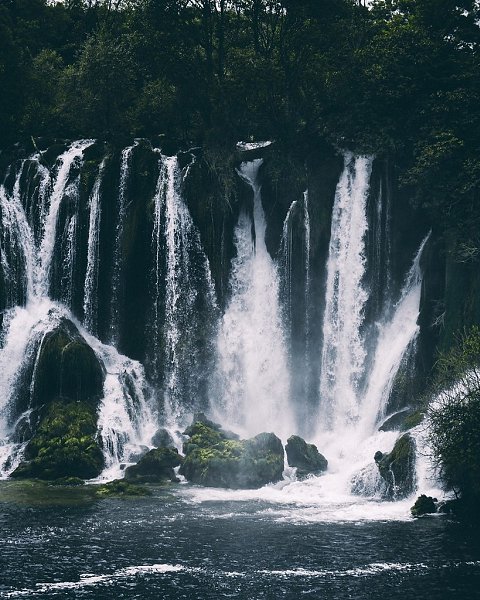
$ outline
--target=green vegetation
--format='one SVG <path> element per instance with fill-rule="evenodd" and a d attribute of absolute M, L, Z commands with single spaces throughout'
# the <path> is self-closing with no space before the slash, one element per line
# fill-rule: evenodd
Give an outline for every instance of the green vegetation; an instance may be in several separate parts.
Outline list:
<path fill-rule="evenodd" d="M 136 485 L 124 480 L 115 480 L 95 487 L 95 494 L 97 498 L 114 497 L 123 497 L 148 496 L 152 493 L 146 488 L 144 486 Z"/>
<path fill-rule="evenodd" d="M 456 346 L 439 358 L 437 365 L 436 388 L 437 395 L 428 412 L 429 436 L 434 460 L 447 486 L 456 492 L 465 507 L 477 507 L 480 499 L 480 328 L 474 327 L 459 338 Z"/>
<path fill-rule="evenodd" d="M 59 400 L 54 402 L 49 406 L 34 435 L 26 447 L 25 457 L 27 461 L 20 464 L 12 474 L 13 478 L 36 478 L 48 480 L 55 480 L 66 477 L 77 477 L 83 479 L 89 479 L 99 475 L 104 465 L 103 454 L 96 438 L 97 430 L 97 415 L 95 410 L 87 404 L 82 402 L 73 402 L 65 403 Z"/>
<path fill-rule="evenodd" d="M 359 0 L 124 0 L 67 0 L 63 2 L 44 0 L 9 0 L 0 6 L 0 117 L 3 146 L 42 135 L 49 138 L 96 137 L 113 141 L 140 135 L 175 140 L 177 145 L 202 144 L 212 159 L 212 170 L 236 140 L 254 138 L 275 139 L 305 150 L 324 141 L 359 151 L 388 155 L 419 205 L 429 210 L 434 226 L 446 233 L 461 232 L 461 240 L 453 236 L 452 251 L 458 261 L 470 263 L 480 260 L 478 192 L 480 180 L 480 53 L 479 3 L 475 0 L 374 0 L 369 10 Z M 227 192 L 230 182 L 222 175 Z"/>

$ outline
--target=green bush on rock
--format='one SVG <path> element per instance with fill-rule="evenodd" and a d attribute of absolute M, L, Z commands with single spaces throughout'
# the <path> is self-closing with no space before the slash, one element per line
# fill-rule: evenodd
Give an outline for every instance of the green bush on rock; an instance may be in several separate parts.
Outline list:
<path fill-rule="evenodd" d="M 202 485 L 235 489 L 255 489 L 267 484 L 281 480 L 284 466 L 284 455 L 282 443 L 273 433 L 262 433 L 250 439 L 245 440 L 231 439 L 232 434 L 222 431 L 219 426 L 209 421 L 195 421 L 184 433 L 191 437 L 184 445 L 185 459 L 179 473 L 185 476 L 188 481 Z"/>
<path fill-rule="evenodd" d="M 104 456 L 96 438 L 97 428 L 97 415 L 95 410 L 85 402 L 72 402 L 66 403 L 59 399 L 49 406 L 40 423 L 36 432 L 26 447 L 25 456 L 28 462 L 22 462 L 10 476 L 18 478 L 35 478 L 51 480 L 67 477 L 77 477 L 83 479 L 88 479 L 98 476 L 104 467 Z"/>
<path fill-rule="evenodd" d="M 447 353 L 441 355 L 437 363 L 437 372 L 435 386 L 436 399 L 431 405 L 428 412 L 428 433 L 434 461 L 447 487 L 454 490 L 460 500 L 454 505 L 456 511 L 474 516 L 478 515 L 478 505 L 480 498 L 480 327 L 473 327 L 469 332 L 461 336 L 456 346 Z"/>

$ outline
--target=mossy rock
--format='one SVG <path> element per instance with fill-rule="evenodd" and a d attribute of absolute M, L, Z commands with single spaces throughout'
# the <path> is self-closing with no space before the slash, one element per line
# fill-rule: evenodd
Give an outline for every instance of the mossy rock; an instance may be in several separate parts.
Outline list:
<path fill-rule="evenodd" d="M 385 492 L 384 494 L 387 499 L 394 500 L 405 498 L 412 494 L 415 490 L 416 480 L 415 472 L 416 454 L 416 446 L 415 441 L 411 435 L 407 433 L 401 436 L 396 442 L 392 451 L 386 455 L 378 451 L 374 457 L 380 474 L 386 484 Z"/>
<path fill-rule="evenodd" d="M 90 479 L 99 475 L 104 466 L 104 456 L 96 438 L 97 430 L 97 413 L 88 403 L 76 402 L 66 402 L 59 398 L 49 406 L 36 432 L 26 447 L 25 456 L 27 461 L 20 464 L 10 476 L 17 478 L 36 478 L 48 480 L 57 480 L 61 478 L 77 477 L 81 479 Z"/>
<path fill-rule="evenodd" d="M 328 461 L 318 450 L 314 444 L 308 444 L 304 439 L 299 436 L 293 435 L 287 440 L 286 451 L 287 459 L 289 466 L 297 468 L 297 477 L 302 478 L 310 474 L 319 474 L 325 471 L 328 466 Z"/>
<path fill-rule="evenodd" d="M 283 447 L 280 440 L 272 433 L 262 433 L 248 440 L 231 439 L 217 424 L 210 425 L 204 422 L 196 422 L 184 432 L 191 437 L 184 445 L 185 459 L 181 467 L 180 472 L 188 481 L 205 486 L 239 489 L 257 489 L 267 484 L 281 480 L 284 466 L 284 458 Z"/>
<path fill-rule="evenodd" d="M 59 325 L 53 330 L 45 335 L 41 345 L 35 370 L 35 380 L 33 394 L 34 404 L 38 406 L 46 404 L 60 396 L 68 400 L 86 402 L 96 407 L 103 393 L 103 384 L 105 377 L 105 368 L 92 349 L 83 338 L 74 324 L 66 319 L 62 319 Z"/>
<path fill-rule="evenodd" d="M 395 413 L 386 419 L 379 428 L 379 431 L 407 431 L 419 425 L 422 421 L 424 417 L 424 412 L 421 410 L 414 410 L 408 407 Z"/>
<path fill-rule="evenodd" d="M 174 468 L 182 464 L 183 458 L 176 449 L 163 447 L 151 450 L 141 458 L 137 464 L 130 466 L 125 469 L 125 480 L 128 481 L 147 483 L 160 483 L 168 480 L 173 481 L 177 481 L 174 471 Z"/>
<path fill-rule="evenodd" d="M 115 480 L 101 485 L 96 488 L 95 494 L 98 498 L 115 497 L 129 497 L 150 496 L 152 492 L 143 486 L 133 484 L 127 481 L 119 479 L 121 480 Z"/>

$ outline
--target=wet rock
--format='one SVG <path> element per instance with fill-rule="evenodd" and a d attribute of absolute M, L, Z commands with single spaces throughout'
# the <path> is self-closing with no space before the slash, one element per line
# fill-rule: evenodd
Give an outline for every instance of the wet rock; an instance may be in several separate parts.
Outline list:
<path fill-rule="evenodd" d="M 138 447 L 137 451 L 131 453 L 129 457 L 129 461 L 132 462 L 137 463 L 149 452 L 150 448 L 146 446 L 142 445 Z"/>
<path fill-rule="evenodd" d="M 103 453 L 97 441 L 97 412 L 86 402 L 69 402 L 64 399 L 56 399 L 46 410 L 34 435 L 27 445 L 25 452 L 25 459 L 10 476 L 17 478 L 36 478 L 48 480 L 54 480 L 73 477 L 83 479 L 90 479 L 99 475 L 104 467 L 104 458 Z"/>
<path fill-rule="evenodd" d="M 151 492 L 143 486 L 137 485 L 121 479 L 119 480 L 115 480 L 101 485 L 96 488 L 95 494 L 97 498 L 114 497 L 124 497 L 147 496 L 151 495 Z"/>
<path fill-rule="evenodd" d="M 294 435 L 287 440 L 287 444 L 285 448 L 289 466 L 297 468 L 297 477 L 301 478 L 305 477 L 309 474 L 319 474 L 325 471 L 328 466 L 328 462 L 324 456 L 320 454 L 317 448 L 314 444 L 309 444 L 301 437 Z"/>
<path fill-rule="evenodd" d="M 432 514 L 437 512 L 436 505 L 437 499 L 432 497 L 427 496 L 422 494 L 417 499 L 411 509 L 410 508 L 412 516 L 417 517 L 427 514 Z"/>
<path fill-rule="evenodd" d="M 182 464 L 183 459 L 176 449 L 168 448 L 158 448 L 149 451 L 136 465 L 129 466 L 125 470 L 125 480 L 130 482 L 151 483 L 161 483 L 168 480 L 173 481 L 177 481 L 174 471 L 174 468 Z"/>
<path fill-rule="evenodd" d="M 45 335 L 42 341 L 35 370 L 35 376 L 33 392 L 33 402 L 34 406 L 44 405 L 59 397 L 66 400 L 86 402 L 96 407 L 103 394 L 103 384 L 105 377 L 105 368 L 92 349 L 83 338 L 74 324 L 67 319 L 62 319 L 59 325 L 53 330 Z"/>
<path fill-rule="evenodd" d="M 162 447 L 167 448 L 174 448 L 175 444 L 173 438 L 169 432 L 166 428 L 159 428 L 153 436 L 151 441 L 152 445 L 158 448 Z"/>
<path fill-rule="evenodd" d="M 375 455 L 375 460 L 380 474 L 386 485 L 384 497 L 388 499 L 395 500 L 404 498 L 412 494 L 415 489 L 415 464 L 416 460 L 415 456 L 416 446 L 415 441 L 410 434 L 405 434 L 397 440 L 393 449 L 390 453 L 385 454 L 377 452 Z"/>
<path fill-rule="evenodd" d="M 250 439 L 245 440 L 233 439 L 231 432 L 224 432 L 220 426 L 209 421 L 197 421 L 187 429 L 186 433 L 190 438 L 184 445 L 185 460 L 179 472 L 189 481 L 201 485 L 237 489 L 254 489 L 259 488 L 267 484 L 281 480 L 284 466 L 284 453 L 281 441 L 272 433 L 262 433 Z"/>
<path fill-rule="evenodd" d="M 420 424 L 424 415 L 422 411 L 414 409 L 408 408 L 408 407 L 388 417 L 378 429 L 380 431 L 406 431 Z"/>

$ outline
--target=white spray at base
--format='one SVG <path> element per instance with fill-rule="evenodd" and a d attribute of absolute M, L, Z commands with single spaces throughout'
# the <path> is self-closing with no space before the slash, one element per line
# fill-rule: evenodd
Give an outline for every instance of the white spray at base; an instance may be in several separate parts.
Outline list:
<path fill-rule="evenodd" d="M 58 217 L 63 198 L 67 195 L 72 168 L 82 160 L 83 152 L 94 140 L 81 140 L 72 144 L 57 160 L 57 168 L 48 203 L 45 188 L 41 217 L 39 242 L 36 243 L 18 192 L 22 168 L 19 172 L 11 196 L 2 185 L 0 195 L 2 222 L 2 244 L 9 244 L 9 256 L 13 256 L 16 266 L 16 276 L 10 283 L 15 286 L 20 279 L 26 282 L 26 306 L 17 306 L 5 311 L 0 348 L 0 479 L 8 476 L 20 462 L 24 445 L 13 438 L 16 423 L 28 417 L 30 407 L 15 420 L 14 403 L 24 365 L 38 359 L 37 349 L 44 335 L 58 326 L 63 317 L 71 320 L 105 366 L 104 396 L 99 407 L 99 431 L 105 458 L 105 470 L 101 477 L 109 479 L 120 476 L 120 463 L 127 461 L 132 450 L 142 444 L 149 444 L 155 429 L 156 420 L 148 403 L 148 389 L 142 365 L 121 355 L 111 346 L 107 346 L 88 333 L 65 306 L 49 299 L 50 275 L 57 235 Z M 89 272 L 92 277 L 87 277 L 87 284 L 92 280 L 98 258 L 94 228 L 91 219 L 89 250 Z M 91 198 L 91 208 L 99 208 L 100 170 Z M 79 184 L 78 176 L 70 186 Z M 68 255 L 59 260 L 72 260 Z M 73 240 L 66 248 L 73 248 Z M 72 236 L 76 230 L 72 227 Z"/>
<path fill-rule="evenodd" d="M 220 399 L 215 417 L 245 435 L 254 435 L 270 427 L 275 428 L 275 433 L 285 439 L 291 432 L 293 417 L 289 402 L 289 378 L 287 354 L 279 304 L 279 279 L 275 264 L 269 254 L 265 242 L 266 225 L 258 174 L 263 159 L 242 163 L 238 173 L 253 191 L 253 221 L 244 211 L 240 214 L 234 235 L 237 254 L 233 261 L 230 283 L 231 297 L 221 322 L 218 338 L 218 383 Z"/>

